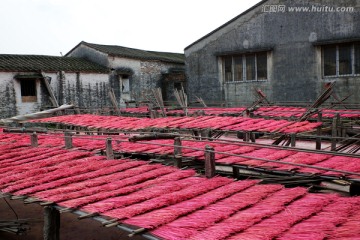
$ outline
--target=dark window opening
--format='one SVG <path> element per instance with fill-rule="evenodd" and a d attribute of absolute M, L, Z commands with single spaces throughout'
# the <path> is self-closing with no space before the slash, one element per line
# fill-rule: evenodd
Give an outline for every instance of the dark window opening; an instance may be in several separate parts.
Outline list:
<path fill-rule="evenodd" d="M 25 79 L 20 81 L 21 89 L 22 102 L 35 102 L 37 101 L 36 84 L 36 79 Z"/>
<path fill-rule="evenodd" d="M 255 55 L 253 54 L 246 56 L 246 80 L 256 80 L 255 73 Z"/>
<path fill-rule="evenodd" d="M 234 57 L 234 71 L 235 77 L 234 75 L 235 79 L 233 80 L 238 81 L 242 81 L 243 79 L 243 61 L 242 56 L 238 56 Z"/>
<path fill-rule="evenodd" d="M 258 53 L 257 56 L 257 79 L 260 80 L 266 80 L 267 78 L 267 53 L 265 52 L 261 53 Z"/>
<path fill-rule="evenodd" d="M 327 76 L 332 76 L 336 75 L 336 46 L 326 46 L 328 47 L 324 47 L 323 51 L 324 65 L 324 75 Z"/>
<path fill-rule="evenodd" d="M 174 82 L 174 89 L 179 90 L 177 91 L 181 91 L 183 87 L 182 88 L 182 83 L 180 82 Z"/>
<path fill-rule="evenodd" d="M 224 60 L 224 64 L 225 80 L 226 82 L 231 81 L 232 81 L 232 57 L 226 57 Z"/>
<path fill-rule="evenodd" d="M 360 74 L 360 43 L 354 45 L 354 52 L 355 62 L 354 66 L 355 70 L 355 74 Z"/>
<path fill-rule="evenodd" d="M 339 46 L 339 75 L 345 75 L 350 74 L 352 73 L 351 60 L 351 45 L 342 45 L 344 46 Z"/>

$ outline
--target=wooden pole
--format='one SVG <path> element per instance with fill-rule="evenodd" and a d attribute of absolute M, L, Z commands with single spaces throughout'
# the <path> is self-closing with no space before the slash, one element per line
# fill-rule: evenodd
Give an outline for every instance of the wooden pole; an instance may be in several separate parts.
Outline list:
<path fill-rule="evenodd" d="M 250 132 L 250 138 L 251 142 L 254 142 L 255 144 L 256 140 L 255 133 L 254 132 Z"/>
<path fill-rule="evenodd" d="M 342 128 L 343 130 L 342 126 L 342 122 L 340 116 L 340 114 L 338 113 L 336 113 L 337 125 L 337 136 L 338 136 L 342 137 Z"/>
<path fill-rule="evenodd" d="M 295 147 L 296 145 L 296 134 L 291 134 L 290 138 L 291 136 L 291 147 Z"/>
<path fill-rule="evenodd" d="M 332 123 L 332 132 L 331 147 L 331 151 L 335 151 L 336 147 L 336 143 L 337 131 L 337 117 L 334 117 Z"/>
<path fill-rule="evenodd" d="M 250 140 L 250 132 L 246 131 L 244 133 L 244 140 L 245 142 L 249 142 Z"/>
<path fill-rule="evenodd" d="M 207 178 L 211 178 L 215 176 L 216 172 L 215 171 L 215 155 L 214 148 L 208 145 L 206 145 L 205 148 L 205 175 Z"/>
<path fill-rule="evenodd" d="M 233 177 L 237 179 L 239 179 L 240 176 L 239 167 L 235 166 L 232 167 L 233 173 Z"/>
<path fill-rule="evenodd" d="M 33 132 L 32 136 L 31 134 L 31 147 L 38 147 L 38 137 L 36 132 Z"/>
<path fill-rule="evenodd" d="M 114 159 L 114 155 L 112 145 L 112 140 L 111 138 L 107 138 L 106 141 L 106 155 L 108 160 Z"/>
<path fill-rule="evenodd" d="M 117 102 L 116 97 L 112 88 L 110 88 L 109 91 L 109 97 L 117 115 L 120 116 L 121 114 L 121 112 L 118 106 Z"/>
<path fill-rule="evenodd" d="M 318 127 L 317 130 L 316 144 L 316 148 L 317 150 L 321 150 L 321 137 L 320 137 L 322 133 L 321 128 L 322 127 Z M 322 122 L 322 112 L 318 112 L 318 122 Z"/>
<path fill-rule="evenodd" d="M 60 214 L 58 210 L 51 206 L 48 206 L 44 207 L 44 223 L 43 234 L 44 240 L 60 240 L 60 232 L 59 234 L 60 226 Z"/>
<path fill-rule="evenodd" d="M 174 153 L 175 157 L 177 155 L 182 155 L 182 143 L 180 137 L 175 137 L 174 140 Z"/>
<path fill-rule="evenodd" d="M 178 168 L 182 168 L 182 145 L 180 137 L 176 137 L 174 140 L 174 156 L 175 160 L 174 162 L 174 166 Z"/>
<path fill-rule="evenodd" d="M 72 135 L 72 133 L 67 131 L 65 131 L 64 133 L 65 137 L 64 135 L 65 143 L 65 147 L 66 149 L 70 149 L 73 148 Z"/>

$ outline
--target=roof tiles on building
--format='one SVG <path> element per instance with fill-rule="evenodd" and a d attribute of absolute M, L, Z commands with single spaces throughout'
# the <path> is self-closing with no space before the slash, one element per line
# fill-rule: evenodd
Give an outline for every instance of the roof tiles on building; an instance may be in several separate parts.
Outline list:
<path fill-rule="evenodd" d="M 103 45 L 84 42 L 79 43 L 107 54 L 115 56 L 131 58 L 147 60 L 156 60 L 165 62 L 178 63 L 184 64 L 185 60 L 185 58 L 184 54 L 178 53 L 162 52 L 142 50 L 114 45 Z"/>
<path fill-rule="evenodd" d="M 4 54 L 0 54 L 0 71 L 50 71 L 48 72 L 57 71 L 63 71 L 76 72 L 80 71 L 85 72 L 94 72 L 103 73 L 108 72 L 108 69 L 102 66 L 84 59 L 71 57 L 46 56 L 44 55 L 26 55 Z"/>

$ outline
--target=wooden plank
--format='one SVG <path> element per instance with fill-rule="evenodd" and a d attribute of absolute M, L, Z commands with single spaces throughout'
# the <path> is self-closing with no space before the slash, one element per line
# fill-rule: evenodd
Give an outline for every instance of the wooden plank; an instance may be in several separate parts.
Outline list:
<path fill-rule="evenodd" d="M 48 77 L 43 74 L 45 73 L 41 72 L 41 74 L 43 77 L 44 82 L 46 89 L 47 89 L 50 96 L 50 100 L 52 103 L 54 107 L 59 107 L 59 105 L 56 99 L 52 89 L 48 81 Z"/>
<path fill-rule="evenodd" d="M 112 88 L 109 91 L 109 96 L 112 104 L 117 114 L 117 115 L 121 115 L 121 112 L 118 106 L 116 99 L 116 97 Z"/>

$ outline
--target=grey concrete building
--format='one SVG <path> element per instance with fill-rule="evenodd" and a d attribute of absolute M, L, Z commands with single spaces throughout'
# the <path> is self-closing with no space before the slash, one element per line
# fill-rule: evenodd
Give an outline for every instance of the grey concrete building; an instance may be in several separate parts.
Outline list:
<path fill-rule="evenodd" d="M 185 71 L 184 68 L 185 63 L 184 54 L 176 53 L 159 52 L 136 49 L 113 45 L 104 45 L 89 43 L 82 41 L 65 55 L 67 56 L 83 58 L 101 65 L 110 69 L 110 85 L 113 89 L 117 99 L 122 99 L 125 101 L 130 101 L 134 100 L 139 101 L 144 100 L 145 96 L 149 94 L 152 89 L 161 87 L 165 100 L 173 100 L 173 90 L 182 86 L 186 87 Z"/>
<path fill-rule="evenodd" d="M 81 108 L 87 107 L 98 108 L 110 105 L 108 96 L 109 74 L 108 69 L 102 66 L 80 58 L 33 55 L 22 55 L 0 54 L 0 118 L 5 118 L 35 112 L 55 106 L 50 100 L 50 89 L 57 103 L 60 105 L 68 103 L 72 103 Z"/>
<path fill-rule="evenodd" d="M 198 96 L 207 101 L 227 102 L 231 105 L 241 105 L 254 101 L 253 88 L 260 88 L 273 102 L 306 101 L 313 101 L 322 91 L 326 83 L 336 81 L 335 88 L 337 95 L 341 98 L 351 95 L 347 100 L 348 103 L 360 103 L 360 0 L 264 0 L 224 24 L 200 39 L 185 48 L 186 66 L 186 71 L 188 79 L 188 92 L 191 98 Z"/>

